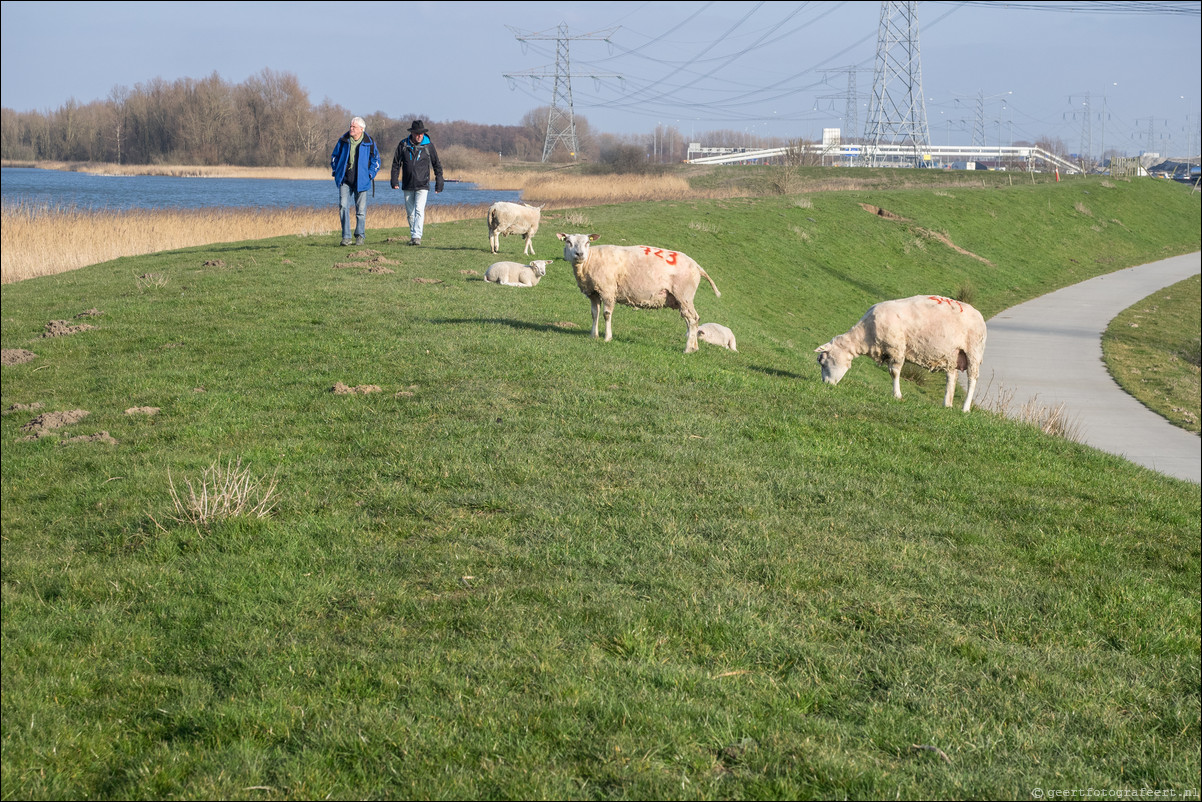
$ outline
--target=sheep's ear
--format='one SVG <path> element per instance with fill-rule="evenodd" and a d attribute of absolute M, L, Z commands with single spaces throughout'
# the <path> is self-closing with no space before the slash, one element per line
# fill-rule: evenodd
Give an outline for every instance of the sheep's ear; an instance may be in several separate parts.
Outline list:
<path fill-rule="evenodd" d="M 814 353 L 824 353 L 830 350 L 830 344 L 828 343 L 820 346 L 814 349 Z"/>
<path fill-rule="evenodd" d="M 557 233 L 556 236 L 559 240 L 566 240 L 568 236 L 567 234 L 563 233 Z"/>
<path fill-rule="evenodd" d="M 589 240 L 590 242 L 594 241 L 599 238 L 600 234 L 590 234 L 589 236 Z"/>

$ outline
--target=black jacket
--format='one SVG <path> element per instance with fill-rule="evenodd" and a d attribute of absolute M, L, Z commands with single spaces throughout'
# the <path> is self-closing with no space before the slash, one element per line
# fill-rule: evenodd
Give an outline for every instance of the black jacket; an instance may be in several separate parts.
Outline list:
<path fill-rule="evenodd" d="M 435 192 L 441 192 L 444 187 L 443 169 L 436 150 L 428 136 L 423 135 L 421 144 L 414 144 L 411 137 L 407 136 L 397 146 L 392 163 L 390 184 L 393 189 L 415 190 L 428 189 L 430 182 L 430 172 L 432 166 L 435 177 Z"/>

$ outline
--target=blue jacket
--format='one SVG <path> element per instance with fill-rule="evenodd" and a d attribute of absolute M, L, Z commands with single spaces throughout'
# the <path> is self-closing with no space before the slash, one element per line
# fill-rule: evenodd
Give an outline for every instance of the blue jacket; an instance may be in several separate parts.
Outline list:
<path fill-rule="evenodd" d="M 359 147 L 355 162 L 356 191 L 365 191 L 369 188 L 381 165 L 379 152 L 373 139 L 365 132 Z M 342 184 L 349 158 L 350 142 L 350 135 L 349 131 L 337 141 L 331 156 L 332 175 L 337 186 Z"/>

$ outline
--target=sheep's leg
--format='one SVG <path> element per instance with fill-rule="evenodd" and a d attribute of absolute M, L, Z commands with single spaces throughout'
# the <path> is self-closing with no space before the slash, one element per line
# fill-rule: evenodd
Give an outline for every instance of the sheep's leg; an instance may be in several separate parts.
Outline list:
<path fill-rule="evenodd" d="M 974 397 L 978 379 L 979 369 L 975 365 L 969 369 L 968 374 L 969 378 L 967 396 L 962 410 L 967 413 L 970 409 Z"/>
<path fill-rule="evenodd" d="M 532 239 L 528 234 L 524 236 L 525 242 L 524 255 L 528 255 L 532 256 L 535 255 L 532 243 Z"/>
<path fill-rule="evenodd" d="M 687 332 L 685 353 L 691 353 L 698 350 L 698 330 L 699 316 L 691 302 L 682 299 L 680 302 L 680 312 L 687 325 Z"/>
<path fill-rule="evenodd" d="M 615 301 L 612 299 L 604 299 L 605 339 L 606 343 L 612 340 L 612 329 L 611 325 L 612 317 Z"/>
<path fill-rule="evenodd" d="M 891 361 L 889 365 L 889 371 L 892 378 L 893 390 L 893 394 L 896 399 L 901 399 L 902 397 L 900 386 L 900 378 L 904 361 L 903 359 L 898 361 Z"/>
<path fill-rule="evenodd" d="M 592 317 L 592 326 L 591 335 L 594 339 L 598 337 L 599 318 L 600 308 L 600 300 L 598 296 L 590 296 L 591 311 Z M 607 329 L 608 327 L 608 315 L 607 317 Z"/>
<path fill-rule="evenodd" d="M 951 407 L 953 403 L 957 375 L 958 371 L 954 369 L 947 370 L 947 381 L 944 406 Z"/>

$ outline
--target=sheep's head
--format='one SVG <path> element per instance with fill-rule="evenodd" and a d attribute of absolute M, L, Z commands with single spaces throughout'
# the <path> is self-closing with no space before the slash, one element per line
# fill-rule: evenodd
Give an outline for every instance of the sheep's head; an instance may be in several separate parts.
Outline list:
<path fill-rule="evenodd" d="M 588 255 L 590 243 L 599 238 L 599 234 L 574 234 L 556 233 L 557 238 L 564 242 L 564 260 L 575 267 L 584 263 Z"/>
<path fill-rule="evenodd" d="M 529 265 L 534 271 L 539 278 L 545 276 L 546 272 L 546 267 L 554 261 L 553 259 L 551 260 L 536 260 L 529 263 Z"/>
<path fill-rule="evenodd" d="M 833 340 L 819 347 L 814 350 L 818 354 L 817 361 L 821 368 L 823 381 L 828 384 L 837 385 L 849 368 L 854 356 L 850 351 L 836 346 Z"/>

